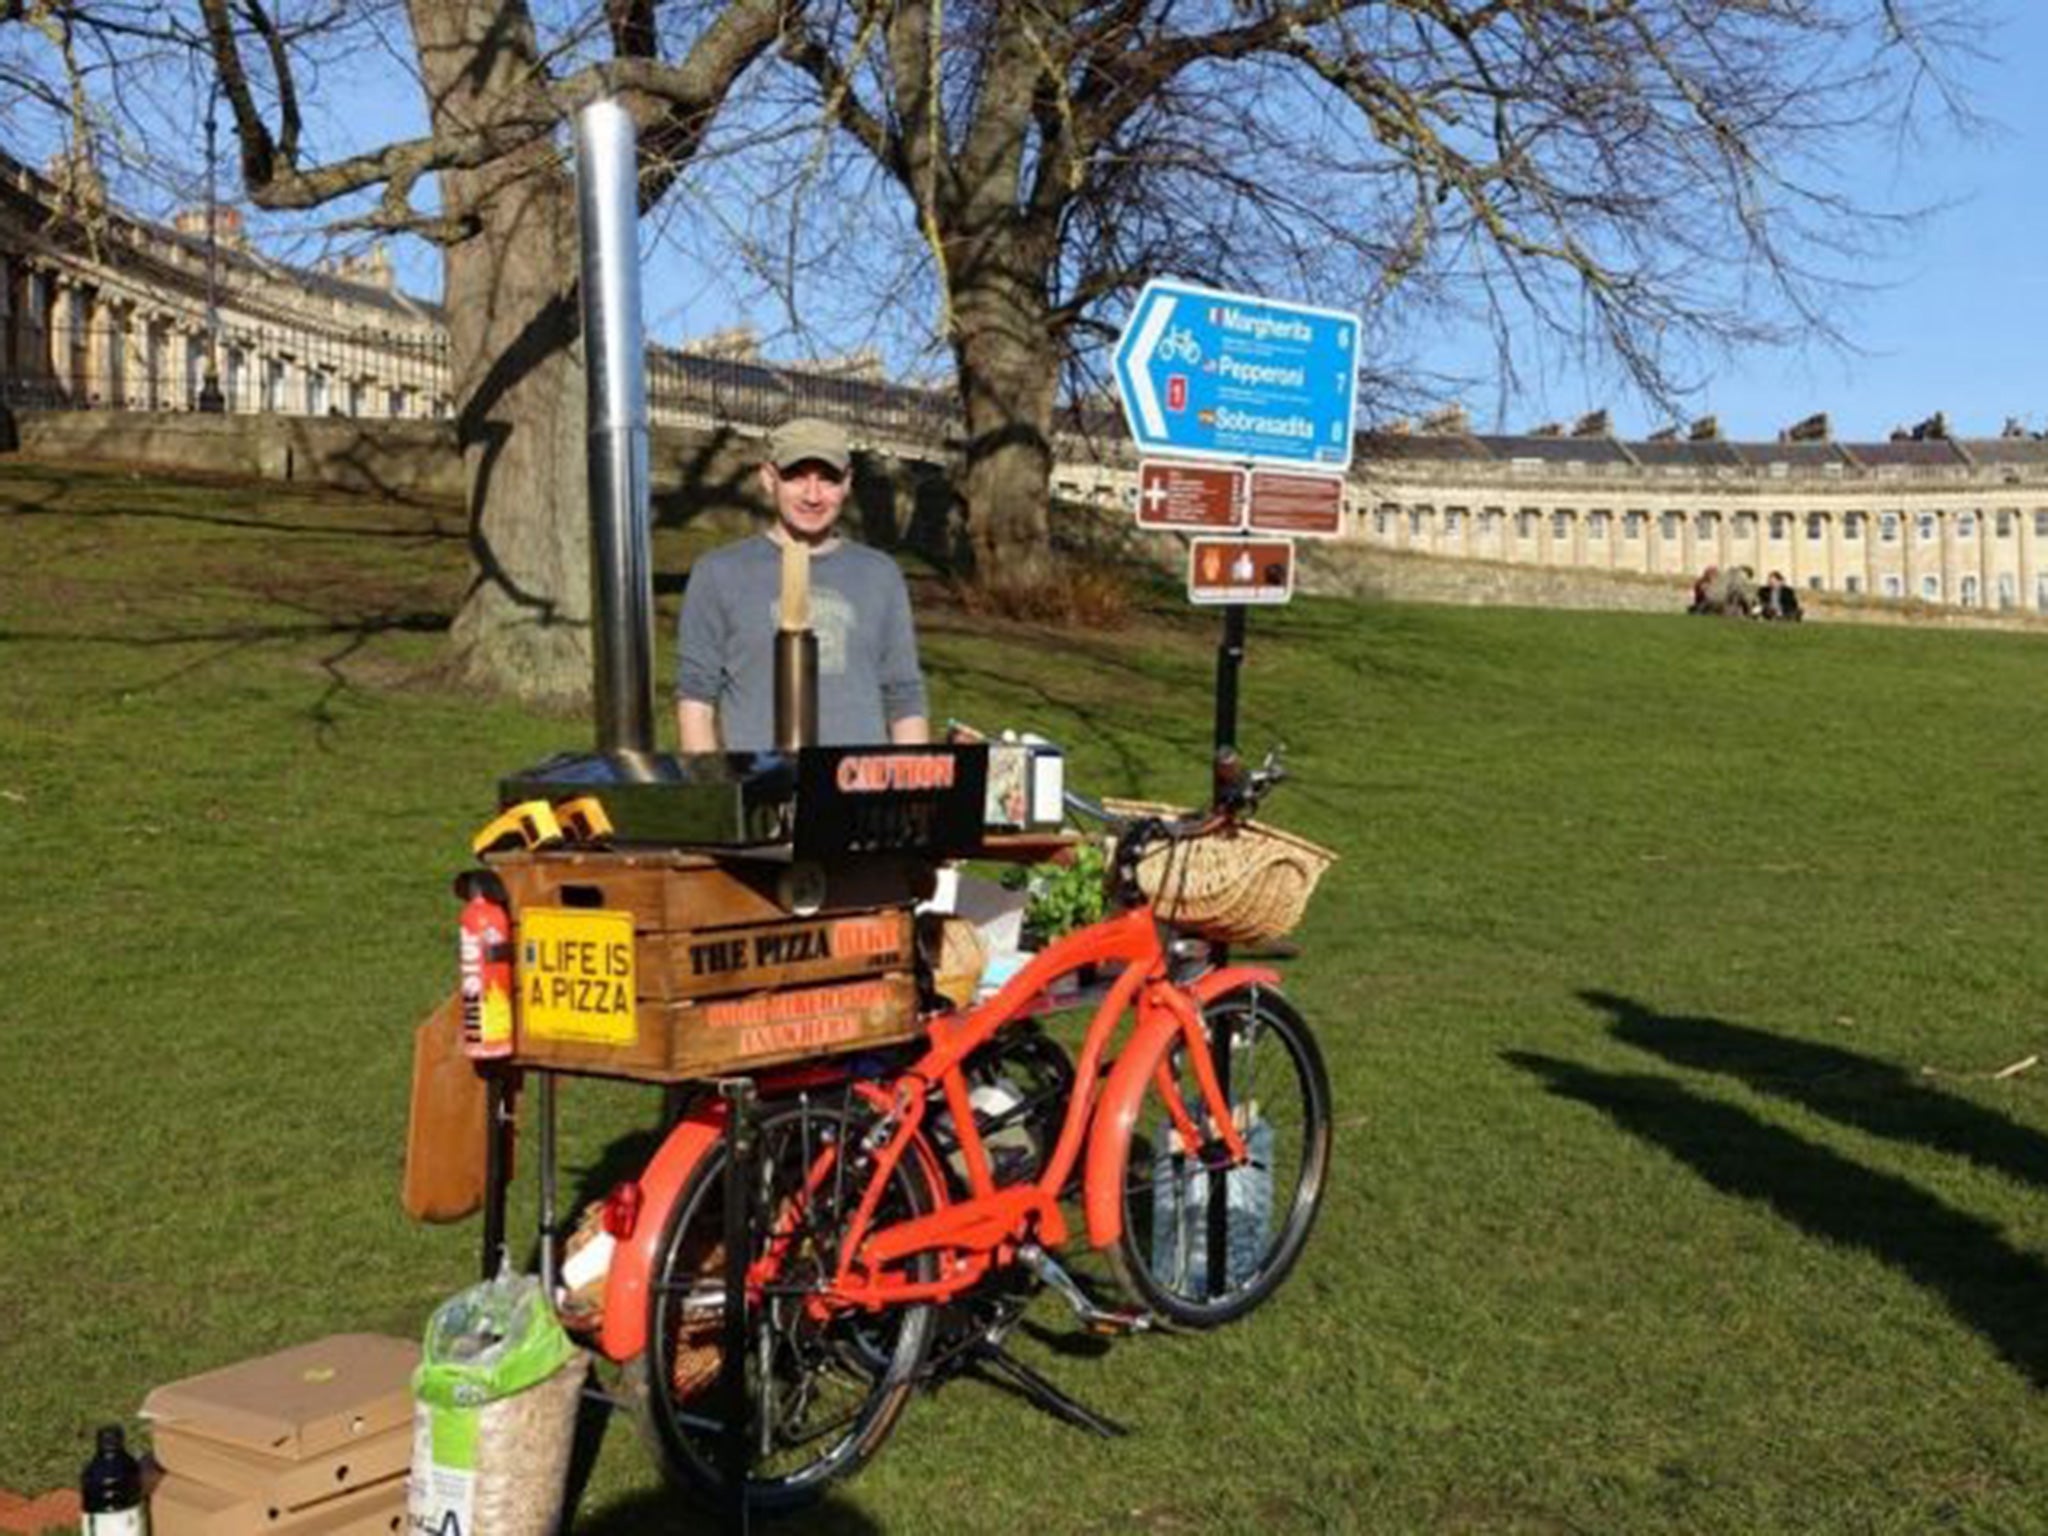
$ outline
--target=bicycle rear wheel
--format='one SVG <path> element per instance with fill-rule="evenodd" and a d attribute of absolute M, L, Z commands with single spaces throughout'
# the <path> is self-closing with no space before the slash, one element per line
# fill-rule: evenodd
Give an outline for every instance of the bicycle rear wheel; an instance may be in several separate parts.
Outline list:
<path fill-rule="evenodd" d="M 891 1431 L 913 1388 L 931 1339 L 931 1307 L 921 1306 L 870 1314 L 810 1315 L 805 1306 L 836 1269 L 843 1235 L 872 1173 L 872 1156 L 861 1144 L 872 1117 L 862 1106 L 834 1101 L 830 1106 L 801 1102 L 769 1108 L 758 1121 L 755 1261 L 774 1243 L 780 1250 L 775 1278 L 751 1299 L 747 1418 L 752 1457 L 747 1497 L 752 1508 L 770 1511 L 800 1506 L 867 1461 Z M 684 1491 L 710 1500 L 722 1496 L 727 1412 L 720 1385 L 724 1320 L 726 1146 L 722 1142 L 694 1173 L 662 1238 L 653 1277 L 647 1350 L 626 1368 L 627 1388 L 642 1430 L 663 1469 Z M 903 1157 L 881 1196 L 878 1224 L 929 1211 L 934 1199 L 927 1175 L 915 1155 Z M 935 1264 L 928 1254 L 914 1263 L 914 1278 L 933 1278 Z"/>
<path fill-rule="evenodd" d="M 1169 1038 L 1152 1067 L 1123 1170 L 1123 1232 L 1109 1256 L 1124 1289 L 1155 1313 L 1185 1328 L 1212 1328 L 1240 1317 L 1265 1301 L 1285 1279 L 1304 1247 L 1321 1201 L 1331 1153 L 1330 1090 L 1321 1051 L 1302 1017 L 1278 993 L 1254 987 L 1214 1000 L 1204 1012 L 1213 1039 L 1228 1042 L 1217 1063 L 1228 1072 L 1227 1099 L 1252 1156 L 1247 1166 L 1229 1170 L 1187 1052 L 1178 1036 Z M 1174 1127 L 1176 1107 L 1195 1124 L 1209 1144 L 1189 1147 Z"/>

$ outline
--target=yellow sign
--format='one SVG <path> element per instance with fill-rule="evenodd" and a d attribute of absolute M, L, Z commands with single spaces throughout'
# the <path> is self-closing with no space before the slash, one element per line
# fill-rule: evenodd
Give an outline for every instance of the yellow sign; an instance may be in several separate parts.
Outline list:
<path fill-rule="evenodd" d="M 634 943 L 630 912 L 536 908 L 520 914 L 518 991 L 523 1031 L 537 1038 L 628 1045 L 636 1041 Z"/>

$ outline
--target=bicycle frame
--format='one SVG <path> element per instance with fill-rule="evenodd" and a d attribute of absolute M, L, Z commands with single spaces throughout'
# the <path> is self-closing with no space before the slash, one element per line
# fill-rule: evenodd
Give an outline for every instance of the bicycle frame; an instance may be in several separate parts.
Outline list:
<path fill-rule="evenodd" d="M 1154 1079 L 1185 1145 L 1202 1146 L 1201 1122 L 1213 1126 L 1232 1167 L 1249 1156 L 1218 1082 L 1201 1013 L 1211 1000 L 1250 986 L 1278 986 L 1278 973 L 1250 965 L 1218 968 L 1182 984 L 1169 979 L 1160 921 L 1146 904 L 1070 934 L 1042 951 L 992 997 L 967 1009 L 938 1014 L 927 1025 L 928 1050 L 901 1074 L 862 1089 L 884 1111 L 887 1140 L 877 1147 L 831 1290 L 811 1305 L 875 1309 L 949 1298 L 971 1288 L 1033 1240 L 1057 1249 L 1071 1236 L 1059 1201 L 1078 1164 L 1082 1170 L 1083 1213 L 1090 1246 L 1107 1247 L 1119 1239 L 1123 1225 L 1122 1175 L 1140 1103 Z M 1056 981 L 1092 965 L 1122 967 L 1087 1026 L 1059 1135 L 1039 1177 L 1028 1183 L 997 1186 L 969 1099 L 965 1060 L 1009 1024 L 1031 1015 Z M 639 1223 L 612 1260 L 599 1348 L 613 1360 L 628 1360 L 646 1348 L 647 1296 L 661 1234 L 697 1166 L 720 1143 L 726 1120 L 724 1105 L 706 1098 L 677 1124 L 639 1179 L 642 1195 Z M 921 1134 L 935 1092 L 941 1097 L 958 1140 L 969 1194 L 948 1199 L 943 1178 L 931 1178 L 941 1203 L 928 1213 L 874 1229 L 875 1208 L 898 1161 L 908 1154 L 931 1160 L 930 1144 Z M 1204 1102 L 1202 1117 L 1190 1112 L 1167 1072 L 1152 1070 L 1176 1034 L 1185 1043 Z M 761 1079 L 764 1098 L 848 1081 L 846 1070 L 826 1061 Z M 914 1280 L 902 1271 L 903 1261 L 928 1251 L 948 1254 L 938 1279 Z M 1136 1022 L 1105 1077 L 1102 1069 L 1120 1025 L 1129 1012 Z"/>

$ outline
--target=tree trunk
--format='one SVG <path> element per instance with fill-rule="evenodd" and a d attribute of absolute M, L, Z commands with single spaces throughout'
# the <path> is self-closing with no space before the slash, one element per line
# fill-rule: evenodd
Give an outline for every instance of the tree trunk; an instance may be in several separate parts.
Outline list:
<path fill-rule="evenodd" d="M 1049 529 L 1049 498 L 1053 455 L 1051 431 L 1060 357 L 1044 294 L 1032 286 L 1033 269 L 1014 248 L 994 272 L 970 266 L 956 274 L 953 290 L 956 358 L 967 436 L 962 484 L 977 580 L 997 592 L 1028 593 L 1055 580 Z"/>
<path fill-rule="evenodd" d="M 464 676 L 471 682 L 548 708 L 587 705 L 592 686 L 590 549 L 586 497 L 586 407 L 572 283 L 577 261 L 576 206 L 572 178 L 545 143 L 482 170 L 441 174 L 444 213 L 472 218 L 477 232 L 446 249 L 444 286 L 458 438 L 465 461 L 473 576 L 453 636 Z M 546 110 L 530 93 L 541 71 L 524 9 L 494 0 L 412 0 L 412 23 L 435 129 L 450 130 Z"/>

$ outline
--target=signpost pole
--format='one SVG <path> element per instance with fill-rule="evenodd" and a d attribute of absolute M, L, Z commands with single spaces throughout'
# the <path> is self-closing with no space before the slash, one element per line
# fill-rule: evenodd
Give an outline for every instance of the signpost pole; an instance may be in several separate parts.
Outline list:
<path fill-rule="evenodd" d="M 1245 652 L 1247 624 L 1247 610 L 1244 604 L 1232 603 L 1224 607 L 1224 625 L 1217 653 L 1215 720 L 1215 746 L 1219 759 L 1225 750 L 1237 746 L 1239 675 Z M 1215 787 L 1219 790 L 1223 787 L 1220 782 Z"/>

